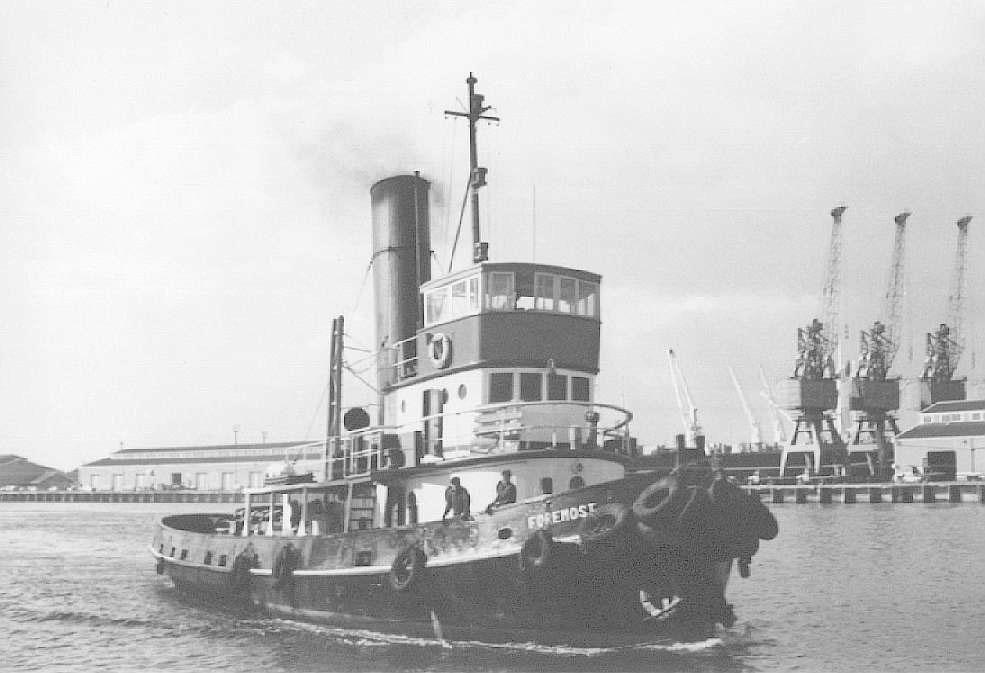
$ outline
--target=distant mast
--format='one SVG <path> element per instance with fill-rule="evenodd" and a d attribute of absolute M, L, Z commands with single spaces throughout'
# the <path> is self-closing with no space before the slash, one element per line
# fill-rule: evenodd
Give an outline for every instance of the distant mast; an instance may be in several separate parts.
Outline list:
<path fill-rule="evenodd" d="M 483 115 L 491 106 L 483 106 L 484 96 L 475 92 L 476 79 L 471 72 L 466 81 L 468 86 L 469 104 L 469 112 L 444 111 L 446 115 L 468 118 L 469 122 L 470 162 L 470 174 L 469 189 L 471 196 L 472 230 L 473 246 L 473 263 L 479 263 L 488 260 L 488 243 L 481 241 L 478 189 L 486 185 L 487 168 L 478 166 L 476 132 L 476 124 L 478 120 L 499 121 L 498 117 Z"/>

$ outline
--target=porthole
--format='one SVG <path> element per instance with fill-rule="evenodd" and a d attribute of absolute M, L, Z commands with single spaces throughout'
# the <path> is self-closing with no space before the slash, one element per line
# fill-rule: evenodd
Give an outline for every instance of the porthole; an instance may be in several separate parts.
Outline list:
<path fill-rule="evenodd" d="M 467 395 L 467 388 L 465 384 L 461 384 L 458 388 L 458 398 L 464 400 Z"/>

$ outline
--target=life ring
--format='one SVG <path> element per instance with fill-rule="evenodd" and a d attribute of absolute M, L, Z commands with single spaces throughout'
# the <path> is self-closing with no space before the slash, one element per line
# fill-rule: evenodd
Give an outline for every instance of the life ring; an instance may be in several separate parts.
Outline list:
<path fill-rule="evenodd" d="M 165 567 L 165 561 L 163 557 L 158 557 L 156 565 L 156 571 L 158 575 L 163 575 Z"/>
<path fill-rule="evenodd" d="M 440 369 L 446 368 L 450 365 L 451 359 L 451 340 L 445 333 L 435 333 L 432 337 L 428 349 L 429 357 L 433 365 Z"/>
<path fill-rule="evenodd" d="M 388 577 L 389 584 L 393 590 L 400 592 L 408 591 L 421 582 L 424 572 L 427 560 L 426 554 L 421 548 L 414 546 L 403 549 L 393 561 Z"/>
<path fill-rule="evenodd" d="M 520 550 L 519 557 L 521 571 L 526 572 L 536 568 L 543 568 L 549 565 L 552 559 L 554 547 L 554 541 L 551 533 L 546 530 L 538 530 L 525 540 Z"/>

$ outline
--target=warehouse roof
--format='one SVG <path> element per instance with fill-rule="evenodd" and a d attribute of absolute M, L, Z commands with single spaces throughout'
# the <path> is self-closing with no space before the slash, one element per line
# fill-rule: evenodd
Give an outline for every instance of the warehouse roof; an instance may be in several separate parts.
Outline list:
<path fill-rule="evenodd" d="M 948 401 L 936 403 L 924 409 L 921 413 L 932 413 L 951 412 L 972 411 L 985 410 L 985 400 L 960 400 L 956 401 Z"/>
<path fill-rule="evenodd" d="M 0 486 L 35 486 L 41 488 L 52 486 L 64 487 L 73 484 L 74 480 L 58 470 L 36 464 L 20 456 L 9 454 L 0 455 Z"/>
<path fill-rule="evenodd" d="M 935 438 L 973 436 L 985 436 L 985 422 L 953 422 L 951 423 L 929 423 L 918 425 L 896 436 L 897 440 L 921 438 Z"/>

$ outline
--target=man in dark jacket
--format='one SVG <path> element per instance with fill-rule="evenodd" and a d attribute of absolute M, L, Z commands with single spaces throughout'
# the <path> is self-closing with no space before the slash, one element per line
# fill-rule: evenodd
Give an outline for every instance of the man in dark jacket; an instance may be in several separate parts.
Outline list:
<path fill-rule="evenodd" d="M 461 484 L 459 477 L 453 476 L 450 485 L 445 492 L 446 507 L 442 516 L 442 520 L 445 520 L 449 512 L 452 512 L 453 516 L 466 520 L 470 519 L 470 496 L 468 491 Z"/>
<path fill-rule="evenodd" d="M 496 488 L 496 497 L 492 503 L 487 507 L 486 512 L 491 513 L 495 508 L 503 505 L 515 503 L 517 498 L 516 486 L 511 481 L 511 470 L 504 470 L 502 473 L 502 480 L 497 483 Z"/>

